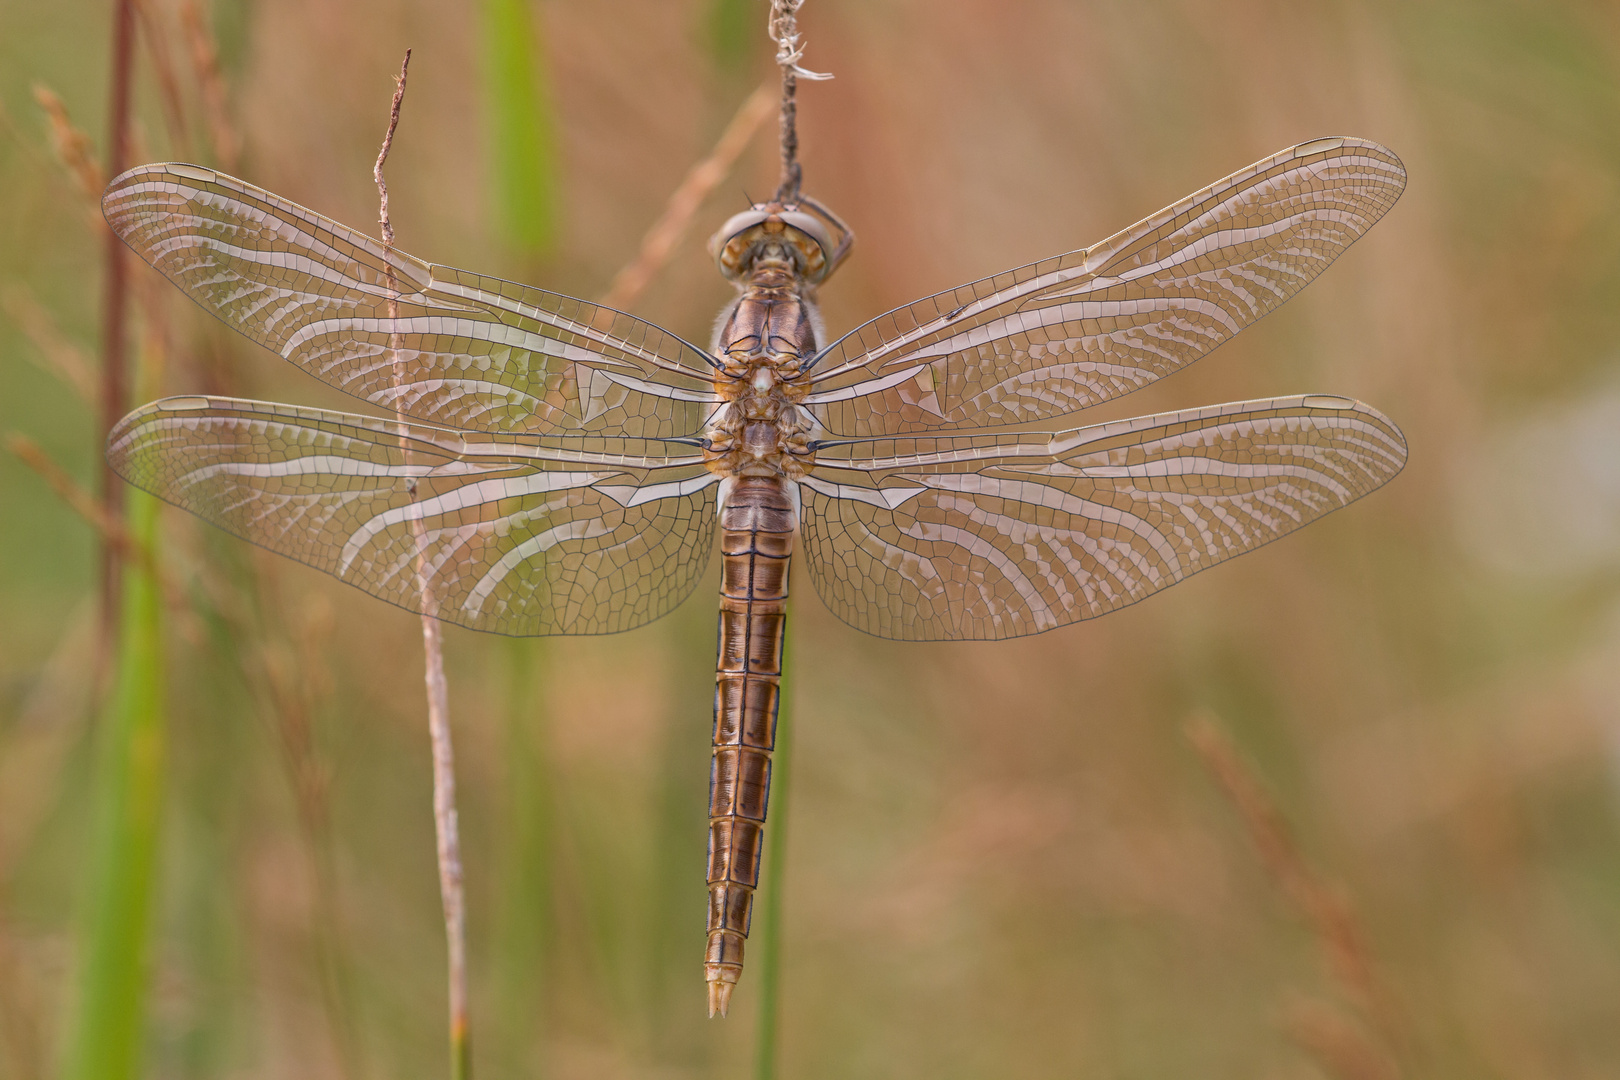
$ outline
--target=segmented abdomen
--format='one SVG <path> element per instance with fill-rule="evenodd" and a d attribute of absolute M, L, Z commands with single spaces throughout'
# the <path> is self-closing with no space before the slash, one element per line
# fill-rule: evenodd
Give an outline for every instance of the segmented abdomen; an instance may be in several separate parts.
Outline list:
<path fill-rule="evenodd" d="M 779 695 L 790 559 L 796 522 L 792 499 L 781 479 L 742 478 L 737 481 L 720 516 L 723 568 L 719 620 L 716 700 L 712 761 L 708 874 L 709 894 L 708 939 L 705 967 L 710 989 L 710 1012 L 723 1011 L 742 969 L 744 941 L 750 926 L 753 895 L 759 880 Z"/>

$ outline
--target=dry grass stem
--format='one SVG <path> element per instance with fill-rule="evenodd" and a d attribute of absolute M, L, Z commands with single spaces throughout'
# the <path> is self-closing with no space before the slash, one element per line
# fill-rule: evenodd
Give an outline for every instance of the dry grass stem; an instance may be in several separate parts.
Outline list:
<path fill-rule="evenodd" d="M 1404 1034 L 1388 995 L 1375 974 L 1364 935 L 1349 905 L 1336 891 L 1314 873 L 1298 849 L 1278 808 L 1212 716 L 1202 712 L 1187 722 L 1186 735 L 1205 762 L 1244 823 L 1268 872 L 1309 924 L 1321 948 L 1330 974 L 1350 999 L 1367 1016 L 1391 1050 L 1400 1050 L 1405 1044 Z"/>
<path fill-rule="evenodd" d="M 129 273 L 127 248 L 96 213 L 95 217 L 103 243 L 104 289 L 101 319 L 101 353 L 98 452 L 127 408 L 129 378 L 126 320 Z M 107 157 L 105 169 L 94 170 L 87 156 L 77 170 L 83 190 L 99 208 L 100 193 L 108 177 L 118 175 L 128 167 L 130 144 L 130 121 L 135 39 L 135 14 L 133 0 L 116 0 L 109 91 Z M 99 674 L 109 674 L 122 610 L 121 555 L 105 532 L 99 561 L 102 617 Z M 98 491 L 108 518 L 122 518 L 125 488 L 102 453 Z M 58 137 L 72 130 L 65 122 L 65 110 L 46 108 Z"/>
<path fill-rule="evenodd" d="M 82 517 L 122 554 L 139 559 L 146 568 L 153 569 L 153 556 L 124 527 L 123 522 L 109 513 L 102 503 L 77 483 L 67 471 L 50 458 L 39 444 L 27 436 L 12 432 L 5 440 L 6 448 L 16 457 L 39 475 L 67 505 Z"/>
<path fill-rule="evenodd" d="M 1318 1064 L 1324 1073 L 1336 1080 L 1399 1080 L 1400 1070 L 1394 1061 L 1380 1049 L 1362 1028 L 1339 1010 L 1324 1002 L 1304 1000 L 1291 1007 L 1284 1019 L 1284 1026 L 1288 1033 Z"/>
<path fill-rule="evenodd" d="M 104 355 L 100 386 L 89 395 L 90 402 L 101 401 L 106 433 L 124 412 L 125 375 L 119 374 L 116 387 L 107 386 L 109 364 L 115 349 L 119 367 L 126 348 L 123 332 L 124 300 L 131 291 L 148 321 L 148 335 L 158 341 L 167 341 L 166 324 L 162 317 L 162 280 L 153 274 L 129 275 L 127 271 L 127 250 L 123 242 L 111 233 L 100 210 L 100 199 L 110 174 L 96 162 L 91 138 L 73 123 L 60 97 L 47 87 L 36 83 L 32 91 L 48 122 L 52 146 L 57 162 L 71 178 L 92 228 L 105 239 L 108 268 L 108 292 L 104 323 L 112 318 L 111 308 L 116 304 L 120 329 L 116 337 L 104 326 Z M 48 327 L 49 317 L 35 318 L 24 297 L 15 311 L 10 296 L 4 298 L 6 308 L 53 363 L 70 365 L 58 373 L 75 380 L 70 352 L 78 351 L 58 335 L 34 333 Z M 115 505 L 121 503 L 122 486 L 109 486 L 105 489 Z M 131 146 L 144 155 L 144 148 L 136 147 L 126 133 L 126 159 Z M 115 414 L 105 395 L 114 394 L 118 402 Z M 109 473 L 103 478 L 108 485 L 114 484 Z M 166 348 L 152 355 L 167 355 Z M 49 351 L 42 343 L 51 342 Z"/>
<path fill-rule="evenodd" d="M 416 572 L 422 612 L 421 619 L 425 658 L 425 678 L 434 774 L 434 808 L 441 893 L 448 949 L 449 1019 L 453 1078 L 468 1076 L 470 1057 L 465 931 L 465 904 L 456 807 L 454 764 L 440 625 L 431 614 L 436 608 L 429 564 L 425 522 L 418 516 L 411 521 L 417 548 Z M 379 221 L 384 244 L 391 248 L 394 240 L 384 168 L 396 130 L 405 89 L 411 50 L 407 50 L 396 82 L 387 129 L 373 171 L 379 195 Z M 390 348 L 396 390 L 403 387 L 405 377 L 397 331 L 390 330 Z M 386 269 L 390 325 L 397 319 L 397 283 L 391 262 Z M 401 446 L 408 466 L 412 462 L 404 411 L 395 411 L 400 425 Z"/>
<path fill-rule="evenodd" d="M 59 162 L 74 182 L 81 195 L 98 205 L 101 193 L 107 183 L 107 175 L 96 161 L 93 141 L 85 132 L 74 125 L 60 96 L 44 85 L 36 83 L 33 87 L 34 99 L 46 116 L 50 132 L 52 147 Z M 95 219 L 101 220 L 98 212 Z"/>
<path fill-rule="evenodd" d="M 85 350 L 62 334 L 55 320 L 39 301 L 32 291 L 22 284 L 12 283 L 0 288 L 0 308 L 15 323 L 37 351 L 38 357 L 29 354 L 30 359 L 73 389 L 85 404 L 93 405 L 97 397 L 96 379 L 91 358 Z"/>
<path fill-rule="evenodd" d="M 213 152 L 220 165 L 227 171 L 234 171 L 242 145 L 242 139 L 230 119 L 227 90 L 220 63 L 217 41 L 197 0 L 183 0 L 180 6 L 180 16 L 196 81 L 201 96 L 204 118 Z"/>
<path fill-rule="evenodd" d="M 774 100 L 773 90 L 769 85 L 759 87 L 746 99 L 723 131 L 712 152 L 692 168 L 670 197 L 663 213 L 645 235 L 635 258 L 618 273 L 601 301 L 604 306 L 624 310 L 634 305 L 684 237 L 694 215 L 718 184 L 727 176 L 763 121 L 770 113 Z"/>
<path fill-rule="evenodd" d="M 108 510 L 105 504 L 80 485 L 31 438 L 14 432 L 5 437 L 5 446 L 11 453 L 41 477 L 65 503 L 95 529 L 107 547 L 119 558 L 135 561 L 158 581 L 168 607 L 178 612 L 190 612 L 184 589 L 160 563 L 150 548 L 129 532 L 120 516 Z M 182 628 L 188 638 L 196 638 L 195 624 Z"/>
<path fill-rule="evenodd" d="M 95 160 L 93 141 L 84 131 L 74 125 L 60 96 L 41 84 L 34 84 L 33 95 L 46 117 L 55 161 L 70 177 L 92 229 L 116 243 L 121 264 L 125 245 L 112 236 L 101 213 L 100 200 L 109 176 Z M 161 328 L 161 297 L 166 286 L 158 275 L 146 274 L 130 276 L 125 273 L 125 288 L 132 289 L 143 313 Z M 127 140 L 132 156 L 142 158 L 147 157 L 145 149 L 131 133 Z M 98 389 L 90 396 L 93 402 L 102 392 Z M 24 141 L 23 145 L 32 149 L 33 143 Z M 6 118 L 0 110 L 0 121 Z"/>

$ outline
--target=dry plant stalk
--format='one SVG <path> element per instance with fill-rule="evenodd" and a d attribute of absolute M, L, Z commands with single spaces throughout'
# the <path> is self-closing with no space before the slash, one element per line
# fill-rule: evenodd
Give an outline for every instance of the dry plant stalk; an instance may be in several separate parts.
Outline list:
<path fill-rule="evenodd" d="M 60 97 L 43 84 L 34 84 L 33 94 L 47 120 L 53 151 L 57 161 L 73 183 L 92 229 L 99 235 L 113 238 L 100 209 L 100 199 L 108 178 L 94 157 L 92 140 L 84 131 L 74 125 Z M 156 327 L 158 338 L 165 338 L 158 288 L 159 279 L 152 275 L 126 276 L 126 287 L 134 292 L 136 301 L 150 322 L 149 331 Z M 126 156 L 145 157 L 144 149 L 131 134 L 130 151 Z M 125 247 L 119 240 L 118 248 L 121 253 Z M 91 399 L 99 397 L 99 388 Z"/>
<path fill-rule="evenodd" d="M 683 238 L 695 213 L 733 166 L 773 106 L 773 95 L 770 86 L 760 86 L 747 98 L 728 124 L 708 157 L 694 165 L 669 198 L 664 212 L 645 235 L 636 257 L 619 272 L 600 302 L 604 307 L 626 310 L 636 302 Z"/>
<path fill-rule="evenodd" d="M 105 275 L 102 315 L 102 357 L 98 449 L 128 408 L 128 360 L 126 325 L 129 274 L 126 248 L 121 239 L 103 225 Z M 108 121 L 107 166 L 88 190 L 97 201 L 105 178 L 118 175 L 128 167 L 130 146 L 130 109 L 135 37 L 134 0 L 116 0 Z M 100 555 L 101 647 L 97 669 L 99 678 L 110 673 L 122 602 L 121 559 L 113 544 L 104 542 Z M 124 487 L 103 454 L 98 493 L 109 516 L 122 516 Z M 81 184 L 89 181 L 91 170 L 81 169 Z"/>
<path fill-rule="evenodd" d="M 60 96 L 43 84 L 35 83 L 32 90 L 36 102 L 46 116 L 50 132 L 52 147 L 58 159 L 74 181 L 81 194 L 93 202 L 98 201 L 107 181 L 107 176 L 95 159 L 93 143 L 88 134 L 74 125 Z M 100 214 L 95 214 L 96 220 L 101 221 Z"/>
<path fill-rule="evenodd" d="M 1316 1060 L 1326 1074 L 1339 1080 L 1399 1080 L 1400 1071 L 1393 1059 L 1376 1046 L 1363 1030 L 1336 1008 L 1324 1002 L 1305 999 L 1290 1007 L 1284 1019 L 1284 1024 L 1291 1038 Z"/>
<path fill-rule="evenodd" d="M 95 529 L 105 545 L 117 558 L 133 560 L 158 581 L 166 603 L 177 612 L 191 612 L 184 589 L 160 563 L 150 548 L 128 531 L 122 518 L 78 484 L 70 474 L 52 459 L 36 441 L 14 431 L 5 438 L 6 448 L 24 464 L 37 473 L 67 505 Z M 183 629 L 189 639 L 196 636 L 196 627 L 189 623 Z"/>
<path fill-rule="evenodd" d="M 1322 950 L 1330 974 L 1354 1004 L 1363 1011 L 1391 1052 L 1404 1048 L 1403 1029 L 1387 994 L 1376 976 L 1362 930 L 1346 901 L 1308 866 L 1289 833 L 1281 813 L 1211 714 L 1199 713 L 1186 724 L 1185 733 L 1240 816 L 1268 872 L 1308 922 Z M 1389 1060 L 1385 1051 L 1367 1044 L 1359 1052 L 1364 1056 Z M 1354 1028 L 1335 1029 L 1346 1038 L 1360 1038 Z M 1393 1061 L 1389 1061 L 1390 1076 L 1400 1074 Z"/>
<path fill-rule="evenodd" d="M 767 33 L 778 48 L 775 60 L 781 70 L 780 133 L 781 178 L 775 201 L 785 205 L 797 204 L 803 172 L 797 160 L 798 144 L 796 125 L 796 85 L 799 77 L 815 80 L 830 79 L 831 75 L 807 70 L 798 65 L 804 50 L 798 30 L 796 16 L 805 0 L 772 0 Z"/>
<path fill-rule="evenodd" d="M 430 613 L 436 609 L 428 560 L 425 522 L 419 516 L 411 520 L 417 548 L 416 570 L 422 613 L 421 619 L 425 658 L 425 678 L 434 774 L 434 808 L 441 893 L 447 936 L 449 992 L 449 1020 L 453 1078 L 468 1076 L 470 1062 L 465 932 L 465 905 L 459 845 L 452 746 L 440 625 Z M 384 244 L 390 257 L 394 240 L 384 168 L 397 126 L 405 89 L 411 50 L 406 51 L 396 83 L 388 125 L 372 174 L 379 193 L 379 220 Z M 390 344 L 395 388 L 398 392 L 405 382 L 398 333 L 392 328 L 397 317 L 398 283 L 390 261 L 385 270 L 389 294 Z M 401 446 L 408 467 L 412 463 L 406 413 L 396 404 Z"/>

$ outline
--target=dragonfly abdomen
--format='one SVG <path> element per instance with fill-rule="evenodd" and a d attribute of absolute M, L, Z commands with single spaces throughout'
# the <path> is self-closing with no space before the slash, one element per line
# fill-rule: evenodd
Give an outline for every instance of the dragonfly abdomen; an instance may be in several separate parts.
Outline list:
<path fill-rule="evenodd" d="M 758 887 L 779 699 L 790 559 L 796 522 L 795 504 L 783 481 L 776 478 L 739 478 L 720 513 L 722 569 L 711 789 L 708 874 L 709 898 L 708 937 L 705 965 L 711 1015 L 724 1012 L 743 965 L 744 940 L 749 932 L 754 891 Z"/>

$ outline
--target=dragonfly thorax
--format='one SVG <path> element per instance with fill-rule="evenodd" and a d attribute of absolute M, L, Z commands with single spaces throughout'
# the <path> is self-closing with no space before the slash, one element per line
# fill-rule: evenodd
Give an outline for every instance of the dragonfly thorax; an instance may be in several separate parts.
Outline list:
<path fill-rule="evenodd" d="M 807 472 L 813 460 L 807 438 L 812 425 L 801 404 L 809 385 L 799 377 L 803 364 L 817 349 L 817 314 L 791 258 L 766 246 L 754 262 L 747 287 L 721 317 L 713 345 L 722 365 L 713 382 L 722 404 L 706 432 L 708 468 L 724 476 L 775 476 L 795 479 Z"/>

